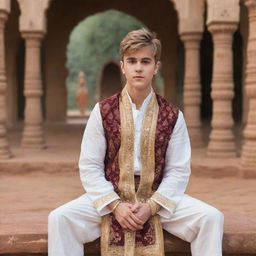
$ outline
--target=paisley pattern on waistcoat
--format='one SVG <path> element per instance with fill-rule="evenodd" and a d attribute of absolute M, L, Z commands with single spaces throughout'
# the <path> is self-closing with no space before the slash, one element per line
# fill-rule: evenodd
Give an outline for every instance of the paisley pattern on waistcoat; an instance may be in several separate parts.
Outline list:
<path fill-rule="evenodd" d="M 127 199 L 120 190 L 121 181 L 120 183 L 119 153 L 121 145 L 121 118 L 120 103 L 124 94 L 118 93 L 100 102 L 100 108 L 107 146 L 105 158 L 105 178 L 112 183 L 117 194 L 125 201 Z M 134 238 L 136 249 L 136 255 L 163 255 L 159 250 L 153 251 L 154 246 L 156 243 L 156 232 L 161 232 L 161 226 L 159 219 L 152 217 L 144 225 L 144 230 L 133 232 L 135 234 L 130 234 L 123 230 L 119 223 L 115 219 L 114 215 L 111 214 L 103 218 L 102 225 L 106 230 L 104 232 L 108 234 L 108 247 L 113 249 L 112 250 L 108 250 L 109 254 L 105 253 L 107 255 L 134 255 L 131 253 L 124 254 L 124 248 L 130 240 L 131 246 Z M 155 117 L 156 126 L 154 132 L 155 138 L 153 138 L 154 142 L 154 167 L 153 178 L 150 189 L 152 192 L 156 191 L 162 180 L 165 161 L 165 156 L 169 140 L 178 117 L 178 108 L 174 105 L 167 102 L 162 96 L 153 94 L 156 100 L 158 107 L 158 111 Z M 139 201 L 146 200 L 145 195 L 143 196 L 143 189 L 141 189 L 141 195 Z M 144 119 L 149 118 L 149 112 L 146 118 L 146 114 Z M 109 223 L 108 228 L 106 228 L 106 223 Z M 146 195 L 149 198 L 151 194 Z M 147 123 L 151 123 L 149 119 Z M 143 150 L 143 146 L 142 144 L 141 150 Z"/>

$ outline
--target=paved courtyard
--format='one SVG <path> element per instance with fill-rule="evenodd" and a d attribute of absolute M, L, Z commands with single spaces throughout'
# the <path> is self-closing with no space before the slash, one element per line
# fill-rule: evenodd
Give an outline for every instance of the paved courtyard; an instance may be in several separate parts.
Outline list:
<path fill-rule="evenodd" d="M 72 124 L 67 126 L 59 125 L 47 126 L 46 136 L 48 143 L 48 149 L 41 151 L 32 151 L 28 149 L 25 150 L 19 147 L 19 142 L 20 134 L 19 129 L 12 131 L 11 144 L 15 158 L 0 162 L 0 243 L 1 241 L 1 236 L 20 233 L 25 234 L 33 234 L 42 233 L 47 234 L 47 217 L 49 212 L 53 209 L 81 195 L 84 191 L 80 181 L 77 165 L 79 154 L 80 142 L 84 125 L 76 125 Z M 223 171 L 225 175 L 221 175 L 220 165 L 229 165 L 229 169 L 237 164 L 236 159 L 231 163 L 224 160 L 215 162 L 218 167 L 218 174 L 214 175 L 207 175 L 207 173 L 214 171 L 214 160 L 208 161 L 208 168 L 207 172 L 203 173 L 202 166 L 197 170 L 197 163 L 201 162 L 207 165 L 207 159 L 204 158 L 203 150 L 195 150 L 193 154 L 194 163 L 191 178 L 186 193 L 204 201 L 220 209 L 225 214 L 225 232 L 230 236 L 240 234 L 239 240 L 231 241 L 237 244 L 236 249 L 240 242 L 243 247 L 250 248 L 247 253 L 255 247 L 256 237 L 256 221 L 255 217 L 256 209 L 256 203 L 255 199 L 256 191 L 256 179 L 244 179 L 236 175 L 232 178 L 232 171 L 226 170 Z M 230 247 L 235 246 L 232 243 Z M 243 242 L 248 241 L 248 244 Z"/>

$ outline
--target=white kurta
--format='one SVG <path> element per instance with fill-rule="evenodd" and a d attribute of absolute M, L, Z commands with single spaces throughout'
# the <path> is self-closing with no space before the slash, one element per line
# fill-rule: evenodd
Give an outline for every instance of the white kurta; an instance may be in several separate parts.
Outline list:
<path fill-rule="evenodd" d="M 48 256 L 83 256 L 83 244 L 94 240 L 100 236 L 100 228 L 101 216 L 110 213 L 106 205 L 120 197 L 114 192 L 113 185 L 105 179 L 104 170 L 104 161 L 106 149 L 106 143 L 99 106 L 97 103 L 89 118 L 82 140 L 79 164 L 81 181 L 87 193 L 72 201 L 61 206 L 54 210 L 49 214 L 48 225 Z M 170 233 L 182 239 L 191 243 L 191 251 L 193 256 L 222 256 L 222 241 L 224 216 L 219 210 L 207 204 L 184 193 L 187 186 L 190 174 L 190 164 L 191 152 L 188 134 L 183 114 L 179 110 L 179 115 L 169 142 L 166 154 L 166 160 L 163 180 L 159 187 L 151 198 L 163 207 L 158 213 L 164 229 Z M 134 173 L 139 176 L 140 164 L 140 132 L 142 127 L 142 123 L 146 108 L 152 94 L 149 94 L 138 111 L 135 106 L 131 101 L 135 128 L 135 142 Z"/>
<path fill-rule="evenodd" d="M 104 161 L 106 149 L 107 148 L 99 105 L 97 103 L 90 115 L 84 134 L 81 147 L 81 153 L 79 163 L 80 175 L 82 183 L 89 196 L 92 200 L 99 214 L 102 216 L 110 212 L 106 205 L 119 198 L 119 197 L 114 191 L 113 185 L 105 179 L 104 172 Z M 183 196 L 188 183 L 191 170 L 190 165 L 191 151 L 189 138 L 183 114 L 179 110 L 178 118 L 169 142 L 166 154 L 166 159 L 163 180 L 156 192 L 151 198 L 163 207 L 157 214 L 167 218 L 171 216 L 176 206 Z M 142 125 L 147 106 L 152 96 L 152 91 L 144 101 L 139 111 L 131 101 L 135 132 L 134 155 L 134 174 L 139 175 L 141 167 L 140 156 L 140 140 Z"/>

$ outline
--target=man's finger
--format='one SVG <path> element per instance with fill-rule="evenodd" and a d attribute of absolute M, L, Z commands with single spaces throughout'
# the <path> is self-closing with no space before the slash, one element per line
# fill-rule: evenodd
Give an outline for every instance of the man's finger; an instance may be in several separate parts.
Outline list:
<path fill-rule="evenodd" d="M 127 229 L 134 231 L 136 230 L 136 228 L 132 226 L 129 222 L 130 221 L 125 220 L 125 224 L 124 225 L 126 228 Z"/>
<path fill-rule="evenodd" d="M 132 206 L 131 211 L 135 213 L 136 213 L 140 207 L 140 203 L 136 203 Z"/>
<path fill-rule="evenodd" d="M 126 206 L 130 209 L 132 209 L 133 205 L 134 204 L 128 203 L 126 203 Z"/>
<path fill-rule="evenodd" d="M 133 220 L 135 222 L 139 225 L 143 225 L 144 223 L 140 218 L 136 216 L 137 215 L 133 213 L 131 214 L 130 215 L 130 216 Z"/>
<path fill-rule="evenodd" d="M 130 216 L 127 220 L 132 227 L 137 230 L 140 229 L 144 228 L 143 227 L 143 226 L 137 223 L 136 223 Z"/>

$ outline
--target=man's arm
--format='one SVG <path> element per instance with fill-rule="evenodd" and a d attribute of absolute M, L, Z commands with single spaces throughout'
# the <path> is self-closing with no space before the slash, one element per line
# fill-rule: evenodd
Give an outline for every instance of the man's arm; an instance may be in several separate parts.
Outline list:
<path fill-rule="evenodd" d="M 183 115 L 181 111 L 179 111 L 178 119 L 177 120 L 167 148 L 165 164 L 164 173 L 163 179 L 157 190 L 150 199 L 162 206 L 158 214 L 166 218 L 170 218 L 174 210 L 184 194 L 188 183 L 191 170 L 190 164 L 191 154 L 191 149 L 190 142 L 186 125 Z"/>
<path fill-rule="evenodd" d="M 99 104 L 96 104 L 89 118 L 82 140 L 80 157 L 79 162 L 80 177 L 84 188 L 92 200 L 94 205 L 100 216 L 110 213 L 117 202 L 120 198 L 117 193 L 115 193 L 112 183 L 106 180 L 104 170 L 104 162 L 106 151 L 106 143 L 99 106 Z M 134 215 L 131 210 L 132 206 L 131 204 L 121 202 L 116 208 L 114 212 L 116 218 L 122 227 L 132 230 L 141 229 L 143 222 Z"/>
<path fill-rule="evenodd" d="M 95 207 L 98 212 L 101 216 L 110 213 L 110 209 L 106 206 L 120 197 L 115 193 L 112 183 L 106 180 L 104 172 L 104 161 L 106 150 L 106 142 L 104 134 L 104 130 L 102 124 L 102 120 L 98 102 L 92 111 L 86 127 L 84 133 L 81 146 L 81 150 L 79 162 L 80 177 L 84 188 L 92 200 Z"/>

